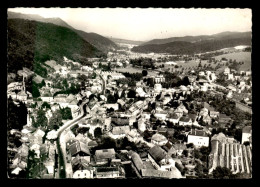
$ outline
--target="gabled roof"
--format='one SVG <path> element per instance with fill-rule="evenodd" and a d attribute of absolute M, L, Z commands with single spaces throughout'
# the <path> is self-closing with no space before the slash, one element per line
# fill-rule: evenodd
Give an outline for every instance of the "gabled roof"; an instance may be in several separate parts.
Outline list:
<path fill-rule="evenodd" d="M 72 156 L 77 154 L 82 151 L 83 152 L 87 154 L 88 155 L 90 155 L 90 152 L 86 144 L 79 141 L 76 142 L 70 146 L 70 152 Z"/>
<path fill-rule="evenodd" d="M 145 177 L 149 177 L 156 178 L 154 177 L 163 178 L 183 178 L 180 172 L 177 168 L 173 167 L 172 170 L 173 171 L 166 171 L 151 169 L 142 169 L 142 176 Z"/>
<path fill-rule="evenodd" d="M 97 160 L 98 159 L 107 159 L 114 158 L 115 156 L 115 152 L 114 148 L 110 148 L 112 149 L 106 149 L 96 150 L 95 155 Z"/>
<path fill-rule="evenodd" d="M 171 113 L 167 115 L 168 118 L 173 119 L 178 119 L 179 118 L 177 114 L 175 113 Z"/>
<path fill-rule="evenodd" d="M 80 170 L 85 169 L 89 168 L 88 167 L 88 164 L 90 160 L 90 158 L 89 156 L 89 160 L 87 160 L 83 157 L 80 157 L 78 154 L 71 162 L 74 172 L 76 170 L 82 169 Z"/>
<path fill-rule="evenodd" d="M 144 166 L 143 162 L 140 157 L 139 154 L 138 154 L 135 152 L 134 151 L 131 155 L 131 158 L 134 164 L 139 171 L 144 168 Z"/>
<path fill-rule="evenodd" d="M 157 146 L 152 147 L 148 152 L 154 160 L 158 163 L 163 159 L 166 157 L 166 152 L 160 147 L 156 145 Z"/>
<path fill-rule="evenodd" d="M 152 140 L 159 142 L 164 141 L 168 140 L 167 139 L 166 137 L 161 134 L 157 134 L 157 133 L 153 135 L 151 139 Z"/>
<path fill-rule="evenodd" d="M 179 121 L 185 122 L 189 122 L 191 119 L 190 118 L 186 116 L 182 116 Z"/>
<path fill-rule="evenodd" d="M 130 127 L 128 126 L 114 126 L 112 130 L 112 133 L 115 135 L 126 134 L 130 131 Z"/>
<path fill-rule="evenodd" d="M 196 130 L 192 129 L 189 135 L 199 136 L 208 137 L 205 131 L 201 130 Z"/>

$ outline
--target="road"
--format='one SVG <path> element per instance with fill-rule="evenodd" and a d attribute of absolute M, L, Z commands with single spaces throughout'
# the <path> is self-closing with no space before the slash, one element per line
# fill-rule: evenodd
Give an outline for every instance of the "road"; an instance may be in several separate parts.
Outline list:
<path fill-rule="evenodd" d="M 60 170 L 61 164 L 64 168 L 65 165 L 64 171 L 65 169 L 65 178 L 71 178 L 73 177 L 73 173 L 71 163 L 67 163 L 66 152 L 66 135 L 69 129 L 69 128 L 78 123 L 79 120 L 86 116 L 86 107 L 84 107 L 87 103 L 87 101 L 83 101 L 81 105 L 80 106 L 80 116 L 79 116 L 73 120 L 67 122 L 56 132 L 58 132 L 57 136 L 57 145 L 58 153 L 61 153 L 62 155 L 62 156 L 59 154 L 59 158 L 61 157 L 59 164 L 59 172 Z M 104 93 L 106 85 L 106 83 L 102 76 L 97 72 L 96 72 L 100 77 L 103 82 L 102 91 Z M 60 173 L 60 178 L 64 177 L 62 175 L 61 177 L 61 172 L 58 173 Z M 63 161 L 64 165 L 61 162 L 61 160 Z"/>
<path fill-rule="evenodd" d="M 69 178 L 72 177 L 72 171 L 71 164 L 69 163 L 67 163 L 66 154 L 66 142 L 65 135 L 68 131 L 66 130 L 68 129 L 72 126 L 74 125 L 80 120 L 84 117 L 86 116 L 86 111 L 84 107 L 87 103 L 88 102 L 83 102 L 80 107 L 80 113 L 81 115 L 74 119 L 65 123 L 57 132 L 58 132 L 57 137 L 57 145 L 58 153 L 62 153 L 62 156 L 59 154 L 59 158 L 62 157 L 63 163 L 65 164 L 65 168 L 64 168 L 65 172 L 65 178 Z M 64 167 L 62 163 L 61 164 L 61 160 L 59 160 L 59 172 L 61 168 L 60 167 L 62 166 Z M 62 176 L 59 177 L 62 178 Z M 61 171 L 60 174 L 61 176 Z"/>

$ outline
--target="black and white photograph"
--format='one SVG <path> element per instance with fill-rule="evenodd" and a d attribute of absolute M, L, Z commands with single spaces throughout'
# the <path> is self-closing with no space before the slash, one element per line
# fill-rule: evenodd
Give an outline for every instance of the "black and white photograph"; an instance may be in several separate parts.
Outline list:
<path fill-rule="evenodd" d="M 7 15 L 7 134 L 7 179 L 14 179 L 185 179 L 252 179 L 252 70 L 251 65 L 252 37 L 252 9 L 248 8 L 71 8 L 49 7 L 51 8 L 15 7 L 6 9 Z"/>

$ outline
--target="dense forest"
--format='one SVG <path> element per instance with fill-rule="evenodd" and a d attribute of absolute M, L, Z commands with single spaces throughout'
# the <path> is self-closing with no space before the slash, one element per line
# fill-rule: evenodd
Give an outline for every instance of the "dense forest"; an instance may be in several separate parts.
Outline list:
<path fill-rule="evenodd" d="M 49 23 L 45 23 L 34 21 L 25 20 L 19 19 L 9 19 L 8 22 L 8 72 L 15 72 L 23 67 L 26 67 L 32 70 L 35 68 L 39 70 L 39 65 L 35 66 L 36 63 L 42 63 L 47 60 L 52 59 L 59 61 L 65 56 L 73 60 L 78 61 L 83 64 L 87 59 L 85 58 L 92 57 L 98 57 L 105 56 L 105 54 L 87 42 L 76 33 L 70 29 Z"/>

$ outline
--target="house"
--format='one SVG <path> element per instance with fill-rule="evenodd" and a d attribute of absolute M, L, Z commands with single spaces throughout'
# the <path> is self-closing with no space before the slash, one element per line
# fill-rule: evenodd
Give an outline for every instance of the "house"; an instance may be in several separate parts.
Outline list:
<path fill-rule="evenodd" d="M 111 149 L 106 149 L 96 150 L 94 158 L 95 158 L 96 165 L 97 164 L 104 164 L 108 163 L 109 160 L 115 159 L 115 151 L 112 147 Z"/>
<path fill-rule="evenodd" d="M 177 144 L 173 144 L 172 147 L 176 152 L 176 156 L 181 156 L 184 150 L 187 149 L 186 145 L 181 143 L 175 143 Z"/>
<path fill-rule="evenodd" d="M 186 125 L 191 126 L 192 125 L 192 121 L 190 117 L 186 116 L 182 116 L 179 121 L 179 125 L 182 126 L 188 126 Z"/>
<path fill-rule="evenodd" d="M 188 137 L 187 144 L 192 143 L 195 145 L 193 146 L 199 147 L 203 146 L 208 147 L 209 145 L 209 138 L 205 132 L 201 130 L 196 130 L 192 129 L 190 133 L 189 132 Z"/>
<path fill-rule="evenodd" d="M 184 178 L 181 174 L 181 173 L 176 167 L 172 167 L 170 171 L 157 170 L 153 169 L 142 169 L 142 177 L 145 178 L 162 178 L 166 179 L 179 178 Z"/>
<path fill-rule="evenodd" d="M 166 136 L 167 136 L 167 128 L 163 127 L 158 127 L 157 130 L 158 133 L 163 135 Z"/>
<path fill-rule="evenodd" d="M 87 178 L 93 178 L 93 170 L 89 169 L 85 169 L 83 170 L 78 170 L 73 173 L 73 178 L 79 179 L 80 177 L 80 179 Z"/>
<path fill-rule="evenodd" d="M 206 124 L 211 125 L 212 121 L 211 117 L 207 114 L 208 115 L 205 115 L 201 117 L 200 116 L 200 120 L 201 120 Z"/>
<path fill-rule="evenodd" d="M 144 132 L 146 129 L 146 119 L 142 118 L 141 117 L 138 121 L 138 130 L 142 132 Z"/>
<path fill-rule="evenodd" d="M 145 167 L 143 162 L 141 158 L 137 153 L 133 151 L 131 155 L 131 160 L 133 165 L 136 169 L 141 176 L 142 169 L 146 168 Z"/>
<path fill-rule="evenodd" d="M 43 130 L 39 129 L 38 129 L 32 134 L 36 137 L 39 137 L 41 140 L 45 134 L 45 132 Z"/>
<path fill-rule="evenodd" d="M 176 113 L 169 113 L 166 118 L 166 119 L 176 125 L 177 123 L 178 125 L 179 119 L 179 115 Z"/>
<path fill-rule="evenodd" d="M 69 149 L 69 151 L 71 155 L 71 157 L 78 155 L 83 156 L 90 156 L 90 152 L 88 147 L 87 144 L 84 143 L 80 141 L 75 141 L 74 143 L 72 140 L 72 144 L 68 147 Z M 67 144 L 68 146 L 68 141 Z"/>
<path fill-rule="evenodd" d="M 165 79 L 163 75 L 158 75 L 154 77 L 154 80 L 155 84 L 165 82 Z"/>
<path fill-rule="evenodd" d="M 245 143 L 243 142 L 248 142 L 252 143 L 252 137 L 251 139 L 252 135 L 252 127 L 251 126 L 247 126 L 243 128 L 242 133 L 242 137 L 241 144 Z"/>
<path fill-rule="evenodd" d="M 120 177 L 119 168 L 117 167 L 96 167 L 95 170 L 96 168 L 95 172 L 96 178 L 116 178 Z"/>
<path fill-rule="evenodd" d="M 189 117 L 192 121 L 192 125 L 199 126 L 198 122 L 197 121 L 198 116 L 195 114 L 188 114 Z"/>
<path fill-rule="evenodd" d="M 230 67 L 229 69 L 228 67 L 224 69 L 224 74 L 227 75 L 225 74 L 230 74 Z"/>
<path fill-rule="evenodd" d="M 74 172 L 78 170 L 84 170 L 88 169 L 88 168 L 90 161 L 90 156 L 80 156 L 78 155 L 71 160 L 72 169 Z"/>
<path fill-rule="evenodd" d="M 163 146 L 164 145 L 168 142 L 167 138 L 161 134 L 156 133 L 156 134 L 153 135 L 151 139 L 151 143 L 153 143 L 155 145 Z"/>
<path fill-rule="evenodd" d="M 209 111 L 209 114 L 211 118 L 217 118 L 219 116 L 219 112 L 217 111 Z"/>
<path fill-rule="evenodd" d="M 140 136 L 141 135 L 134 130 L 131 130 L 127 135 L 128 140 L 132 142 L 135 142 L 135 144 L 138 140 Z"/>
<path fill-rule="evenodd" d="M 119 107 L 118 103 L 112 103 L 108 104 L 109 103 L 105 104 L 104 103 L 104 107 L 105 107 L 109 109 L 109 108 L 113 108 L 114 110 L 118 110 L 119 108 Z"/>
<path fill-rule="evenodd" d="M 130 127 L 128 126 L 113 126 L 112 129 L 112 134 L 115 135 L 125 135 L 129 133 L 130 131 Z"/>
<path fill-rule="evenodd" d="M 168 112 L 164 110 L 160 109 L 161 110 L 156 109 L 155 112 L 154 116 L 159 119 L 162 120 L 166 120 L 166 119 Z"/>
<path fill-rule="evenodd" d="M 150 149 L 149 148 L 148 154 L 148 158 L 151 162 L 153 166 L 157 169 L 160 169 L 162 165 L 166 163 L 166 157 L 167 153 L 160 147 L 157 145 L 155 145 L 155 146 Z"/>

